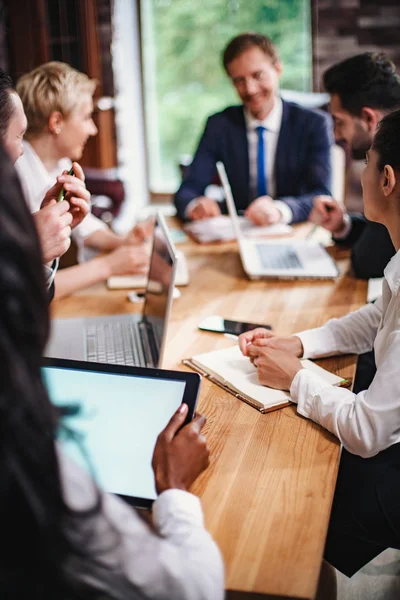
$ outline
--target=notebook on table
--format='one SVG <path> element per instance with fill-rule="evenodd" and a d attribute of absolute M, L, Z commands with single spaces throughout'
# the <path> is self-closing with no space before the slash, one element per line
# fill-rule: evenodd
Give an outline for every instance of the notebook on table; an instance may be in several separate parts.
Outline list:
<path fill-rule="evenodd" d="M 247 403 L 263 413 L 287 406 L 291 403 L 289 392 L 266 387 L 259 383 L 257 370 L 248 358 L 243 356 L 238 345 L 227 348 L 197 355 L 189 359 L 184 360 L 183 363 L 233 395 L 239 399 Z M 342 385 L 346 380 L 328 371 L 308 360 L 301 360 L 303 367 L 317 374 L 327 381 L 327 385 Z"/>

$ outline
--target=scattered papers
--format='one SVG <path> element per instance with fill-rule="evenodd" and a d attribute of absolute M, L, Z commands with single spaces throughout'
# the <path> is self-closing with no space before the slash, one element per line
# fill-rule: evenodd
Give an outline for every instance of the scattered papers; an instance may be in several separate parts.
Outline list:
<path fill-rule="evenodd" d="M 189 223 L 185 225 L 184 229 L 188 233 L 199 243 L 208 243 L 218 241 L 230 241 L 235 239 L 231 218 L 227 216 L 222 215 L 217 217 L 195 221 Z M 292 233 L 292 228 L 288 225 L 282 224 L 278 224 L 262 227 L 258 227 L 254 225 L 245 217 L 241 216 L 239 219 L 241 228 L 245 236 L 253 238 L 258 237 L 271 237 L 288 235 Z"/>

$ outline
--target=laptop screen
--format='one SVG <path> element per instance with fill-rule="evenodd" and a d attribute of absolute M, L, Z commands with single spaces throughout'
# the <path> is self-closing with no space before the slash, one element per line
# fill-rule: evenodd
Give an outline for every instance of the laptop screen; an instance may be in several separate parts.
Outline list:
<path fill-rule="evenodd" d="M 173 271 L 175 256 L 164 229 L 165 225 L 161 224 L 158 217 L 154 233 L 152 253 L 150 263 L 147 286 L 143 311 L 143 320 L 147 323 L 154 334 L 158 349 L 161 344 L 167 316 L 173 284 Z"/>
<path fill-rule="evenodd" d="M 153 500 L 157 497 L 151 465 L 152 456 L 157 437 L 181 403 L 185 392 L 186 382 L 172 379 L 96 371 L 56 367 L 42 367 L 42 373 L 52 404 L 63 408 L 62 422 L 68 429 L 60 429 L 59 440 L 63 450 L 72 460 L 87 470 L 91 469 L 93 475 L 100 487 L 106 491 L 137 498 Z"/>

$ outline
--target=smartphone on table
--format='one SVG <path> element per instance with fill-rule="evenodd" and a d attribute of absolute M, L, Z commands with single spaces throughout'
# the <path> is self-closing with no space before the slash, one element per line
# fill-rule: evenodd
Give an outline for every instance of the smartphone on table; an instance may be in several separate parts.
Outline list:
<path fill-rule="evenodd" d="M 65 188 L 63 186 L 58 197 L 57 202 L 60 202 L 64 200 L 66 192 Z M 67 174 L 70 175 L 75 176 L 75 174 L 73 170 L 73 166 L 71 166 L 71 167 Z"/>
<path fill-rule="evenodd" d="M 254 329 L 260 327 L 267 329 L 272 329 L 271 325 L 230 320 L 217 315 L 212 315 L 202 321 L 199 326 L 200 330 L 222 333 L 237 336 Z"/>

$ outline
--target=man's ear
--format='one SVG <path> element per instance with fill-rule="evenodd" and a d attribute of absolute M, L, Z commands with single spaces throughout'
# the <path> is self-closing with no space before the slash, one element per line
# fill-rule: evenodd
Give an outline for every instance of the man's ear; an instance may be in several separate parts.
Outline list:
<path fill-rule="evenodd" d="M 60 134 L 63 127 L 64 121 L 63 115 L 58 111 L 53 111 L 50 116 L 49 119 L 48 123 L 50 132 L 54 135 L 58 135 Z"/>
<path fill-rule="evenodd" d="M 397 180 L 396 174 L 393 168 L 389 165 L 385 165 L 381 177 L 383 194 L 387 197 L 393 192 L 396 186 L 396 183 L 400 183 Z"/>
<path fill-rule="evenodd" d="M 375 132 L 378 122 L 381 120 L 382 116 L 380 112 L 374 109 L 367 107 L 363 107 L 361 110 L 361 120 L 367 125 L 367 130 L 373 133 Z"/>
<path fill-rule="evenodd" d="M 277 72 L 279 77 L 281 77 L 283 70 L 283 64 L 279 60 L 275 62 L 274 67 Z"/>

